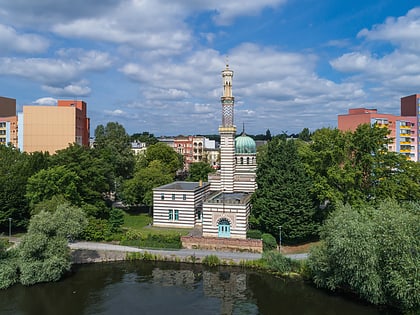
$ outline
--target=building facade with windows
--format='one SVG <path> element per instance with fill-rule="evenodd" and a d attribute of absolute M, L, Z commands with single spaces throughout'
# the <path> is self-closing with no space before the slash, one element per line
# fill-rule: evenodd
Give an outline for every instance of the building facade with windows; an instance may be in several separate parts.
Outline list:
<path fill-rule="evenodd" d="M 224 238 L 245 239 L 248 226 L 248 219 L 251 207 L 250 198 L 256 187 L 256 146 L 254 141 L 243 132 L 239 137 L 235 137 L 237 128 L 234 124 L 234 97 L 232 93 L 232 87 L 233 71 L 227 66 L 222 72 L 223 88 L 223 94 L 221 98 L 222 112 L 222 123 L 219 128 L 220 140 L 220 168 L 216 174 L 209 175 L 209 182 L 201 185 L 197 182 L 188 184 L 191 188 L 188 195 L 187 190 L 183 189 L 187 182 L 176 182 L 153 189 L 153 224 L 158 226 L 179 227 L 185 227 L 202 226 L 202 236 L 206 238 Z M 187 194 L 187 200 L 181 200 L 176 196 Z M 200 142 L 196 141 L 196 148 L 200 148 Z M 194 138 L 192 137 L 192 148 L 194 148 Z M 194 149 L 191 156 L 194 157 Z"/>
<path fill-rule="evenodd" d="M 388 151 L 396 152 L 405 155 L 409 159 L 413 161 L 418 161 L 419 156 L 418 151 L 418 120 L 415 116 L 407 115 L 412 113 L 408 111 L 404 112 L 401 110 L 401 116 L 378 113 L 377 109 L 357 108 L 347 110 L 349 114 L 338 115 L 338 129 L 345 131 L 355 131 L 358 126 L 362 124 L 368 124 L 383 128 L 387 128 L 390 132 L 388 136 L 392 141 L 388 146 Z M 401 109 L 403 106 L 403 102 L 401 102 Z"/>
<path fill-rule="evenodd" d="M 0 144 L 11 144 L 16 147 L 18 146 L 18 119 L 16 113 L 16 100 L 11 98 L 4 97 L 0 97 Z"/>

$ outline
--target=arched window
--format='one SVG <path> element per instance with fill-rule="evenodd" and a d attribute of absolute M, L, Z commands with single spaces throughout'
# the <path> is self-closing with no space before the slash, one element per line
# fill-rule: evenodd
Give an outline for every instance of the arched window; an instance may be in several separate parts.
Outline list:
<path fill-rule="evenodd" d="M 248 158 L 247 156 L 247 164 L 249 164 L 250 160 L 249 156 Z"/>
<path fill-rule="evenodd" d="M 240 160 L 240 164 L 243 164 L 244 160 L 243 162 L 243 157 L 241 157 Z"/>

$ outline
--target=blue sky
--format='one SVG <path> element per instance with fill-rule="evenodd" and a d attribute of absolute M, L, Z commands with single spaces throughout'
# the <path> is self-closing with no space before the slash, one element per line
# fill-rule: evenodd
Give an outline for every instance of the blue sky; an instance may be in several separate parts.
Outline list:
<path fill-rule="evenodd" d="M 145 131 L 160 135 L 199 134 L 217 133 L 221 118 L 220 98 L 222 91 L 220 75 L 228 55 L 229 65 L 234 71 L 233 92 L 235 96 L 235 122 L 238 127 L 245 123 L 247 132 L 253 134 L 264 133 L 268 129 L 274 134 L 285 132 L 296 133 L 307 127 L 312 131 L 324 127 L 336 127 L 338 115 L 353 107 L 377 108 L 379 112 L 399 114 L 399 98 L 420 92 L 420 4 L 416 1 L 375 0 L 353 1 L 321 0 L 234 0 L 230 1 L 210 0 L 36 0 L 0 0 L 0 95 L 17 99 L 18 111 L 26 104 L 53 105 L 57 99 L 79 99 L 87 101 L 92 133 L 98 124 L 116 121 L 122 124 L 129 134 Z"/>

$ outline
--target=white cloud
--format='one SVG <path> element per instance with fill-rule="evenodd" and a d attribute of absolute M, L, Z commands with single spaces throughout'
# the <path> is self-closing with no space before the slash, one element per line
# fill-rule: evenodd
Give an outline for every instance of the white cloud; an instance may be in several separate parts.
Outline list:
<path fill-rule="evenodd" d="M 50 97 L 43 97 L 45 98 L 40 98 L 34 101 L 33 104 L 42 105 L 50 105 L 50 106 L 58 104 L 57 103 L 57 99 Z"/>
<path fill-rule="evenodd" d="M 393 17 L 389 17 L 383 24 L 374 25 L 371 30 L 365 28 L 358 33 L 358 37 L 363 37 L 371 41 L 377 40 L 388 41 L 402 46 L 407 49 L 411 49 L 416 51 L 420 51 L 420 6 L 411 10 L 406 15 L 397 18 Z"/>
<path fill-rule="evenodd" d="M 72 83 L 68 85 L 59 87 L 44 85 L 42 87 L 43 90 L 54 95 L 61 96 L 87 96 L 91 93 L 91 89 L 87 86 L 86 87 L 86 82 L 82 81 L 83 82 Z"/>
<path fill-rule="evenodd" d="M 35 34 L 18 34 L 14 28 L 4 25 L 0 24 L 0 52 L 9 52 L 32 53 L 39 53 L 43 52 L 48 48 L 49 44 L 47 40 L 42 37 Z"/>

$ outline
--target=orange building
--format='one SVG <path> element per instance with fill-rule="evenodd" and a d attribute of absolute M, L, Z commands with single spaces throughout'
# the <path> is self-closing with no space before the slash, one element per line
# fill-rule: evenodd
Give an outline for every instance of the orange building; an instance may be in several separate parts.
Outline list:
<path fill-rule="evenodd" d="M 17 148 L 18 145 L 18 125 L 16 113 L 16 99 L 9 98 L 5 97 L 0 97 L 0 144 L 6 144 L 10 143 Z"/>
<path fill-rule="evenodd" d="M 368 124 L 386 128 L 391 132 L 388 137 L 394 140 L 388 146 L 389 151 L 397 152 L 405 155 L 409 160 L 418 161 L 417 140 L 417 124 L 416 117 L 412 116 L 407 112 L 402 112 L 402 116 L 398 116 L 390 114 L 386 114 L 378 113 L 376 109 L 358 108 L 349 109 L 347 114 L 338 115 L 338 129 L 344 131 L 355 131 L 358 126 L 362 124 Z"/>
<path fill-rule="evenodd" d="M 33 105 L 23 106 L 23 114 L 19 121 L 21 137 L 19 145 L 23 151 L 28 152 L 42 151 L 52 153 L 52 154 L 59 150 L 67 148 L 71 144 L 76 143 L 85 146 L 89 146 L 90 129 L 89 128 L 90 122 L 87 116 L 87 106 L 85 102 L 73 100 L 69 101 L 65 100 L 59 100 L 56 106 L 35 106 Z"/>

